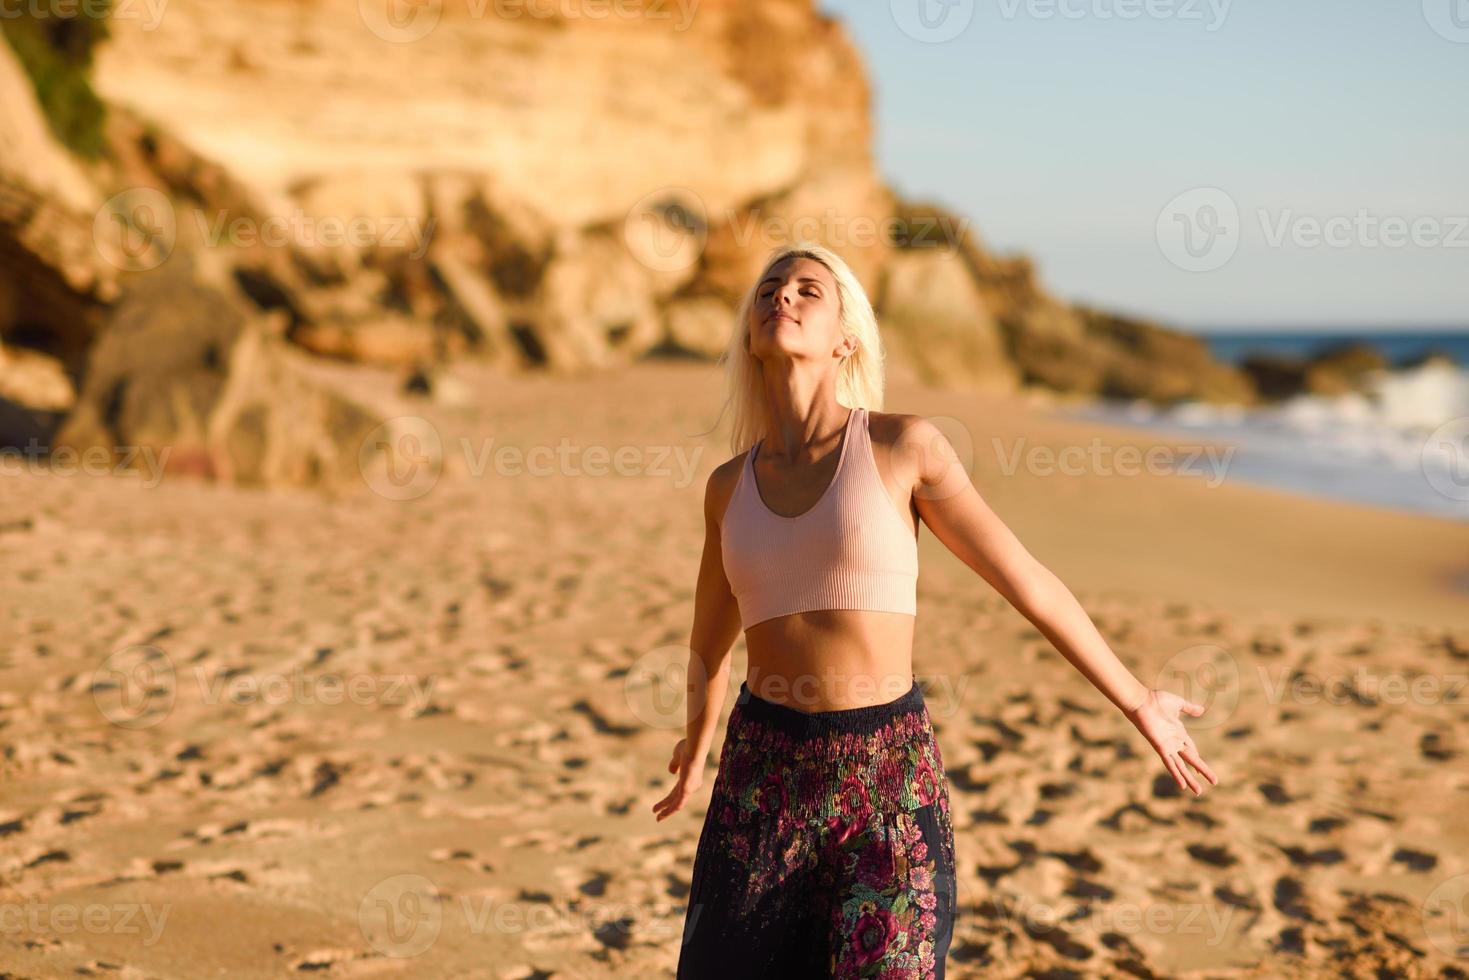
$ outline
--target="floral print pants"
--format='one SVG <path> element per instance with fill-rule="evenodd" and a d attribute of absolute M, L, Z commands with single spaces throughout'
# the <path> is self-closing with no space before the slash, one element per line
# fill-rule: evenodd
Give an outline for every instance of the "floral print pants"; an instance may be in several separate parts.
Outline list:
<path fill-rule="evenodd" d="M 893 701 L 869 707 L 810 713 L 759 698 L 743 683 L 732 711 L 707 814 L 696 850 L 677 975 L 680 980 L 771 977 L 942 980 L 956 906 L 955 855 L 946 775 L 921 690 L 916 681 L 907 694 Z"/>

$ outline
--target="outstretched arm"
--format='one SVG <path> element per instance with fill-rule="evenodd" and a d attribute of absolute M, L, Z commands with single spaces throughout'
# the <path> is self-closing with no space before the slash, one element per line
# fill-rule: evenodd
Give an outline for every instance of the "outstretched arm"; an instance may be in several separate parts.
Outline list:
<path fill-rule="evenodd" d="M 1214 785 L 1219 781 L 1201 757 L 1179 717 L 1180 711 L 1197 717 L 1205 708 L 1169 692 L 1152 690 L 1138 680 L 1114 654 L 1074 595 L 1054 574 L 1033 557 L 978 494 L 947 438 L 927 418 L 908 416 L 894 454 L 894 467 L 912 482 L 918 512 L 936 538 L 995 589 L 1045 636 L 1050 643 L 1125 715 L 1148 740 L 1180 787 L 1201 794 L 1201 787 L 1185 761 Z"/>
<path fill-rule="evenodd" d="M 721 713 L 731 667 L 730 653 L 742 626 L 738 608 L 723 568 L 719 519 L 725 495 L 716 492 L 717 470 L 707 482 L 704 502 L 705 540 L 697 582 L 686 691 L 686 736 L 675 745 L 667 770 L 678 778 L 667 795 L 652 806 L 659 822 L 679 810 L 702 784 L 704 767 Z"/>

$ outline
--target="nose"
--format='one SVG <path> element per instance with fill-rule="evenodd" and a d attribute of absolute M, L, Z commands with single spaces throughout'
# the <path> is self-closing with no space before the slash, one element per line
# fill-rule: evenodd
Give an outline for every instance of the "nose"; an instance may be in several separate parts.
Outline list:
<path fill-rule="evenodd" d="M 778 286 L 771 295 L 771 302 L 772 312 L 776 310 L 787 310 L 793 302 L 793 295 L 792 290 L 796 284 L 790 283 Z"/>

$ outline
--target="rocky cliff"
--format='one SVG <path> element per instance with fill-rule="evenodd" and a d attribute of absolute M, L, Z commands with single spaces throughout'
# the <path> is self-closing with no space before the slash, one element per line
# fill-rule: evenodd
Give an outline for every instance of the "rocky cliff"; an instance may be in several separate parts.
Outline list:
<path fill-rule="evenodd" d="M 383 1 L 178 0 L 112 17 L 88 77 L 109 108 L 99 161 L 79 165 L 47 132 L 37 105 L 0 123 L 0 251 L 19 258 L 0 274 L 0 339 L 55 357 L 82 391 L 93 338 L 114 313 L 119 288 L 185 253 L 202 276 L 271 321 L 283 342 L 317 355 L 413 367 L 450 357 L 479 356 L 510 370 L 600 370 L 660 351 L 716 355 L 728 336 L 733 305 L 771 248 L 802 237 L 822 241 L 845 255 L 878 305 L 893 361 L 936 383 L 1005 391 L 1026 383 L 1088 395 L 1250 401 L 1255 392 L 1244 374 L 1211 362 L 1197 341 L 1169 330 L 1070 307 L 1048 294 L 1025 258 L 993 255 L 957 215 L 895 197 L 875 172 L 866 72 L 842 25 L 818 12 L 812 0 L 709 0 L 577 7 L 468 0 Z M 0 87 L 23 95 L 18 65 L 0 57 Z"/>

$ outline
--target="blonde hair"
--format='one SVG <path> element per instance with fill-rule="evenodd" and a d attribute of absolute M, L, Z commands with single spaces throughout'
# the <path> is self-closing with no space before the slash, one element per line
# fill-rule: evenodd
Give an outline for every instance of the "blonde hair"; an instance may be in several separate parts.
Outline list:
<path fill-rule="evenodd" d="M 770 421 L 766 406 L 761 364 L 746 348 L 751 316 L 759 285 L 775 265 L 790 258 L 807 258 L 819 262 L 831 272 L 836 283 L 842 332 L 858 341 L 858 349 L 841 361 L 837 370 L 836 399 L 846 407 L 883 410 L 885 353 L 873 307 L 855 274 L 841 257 L 818 243 L 802 242 L 774 249 L 740 303 L 729 345 L 718 360 L 725 367 L 726 399 L 724 409 L 732 409 L 733 420 L 730 443 L 733 456 L 744 452 L 769 433 Z"/>

